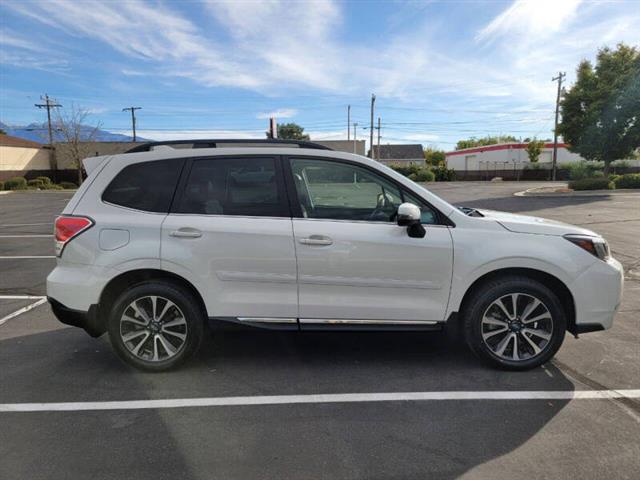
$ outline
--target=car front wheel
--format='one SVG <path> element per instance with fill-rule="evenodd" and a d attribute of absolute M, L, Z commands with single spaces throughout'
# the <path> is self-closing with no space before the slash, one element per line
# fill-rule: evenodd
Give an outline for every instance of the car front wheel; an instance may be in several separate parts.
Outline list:
<path fill-rule="evenodd" d="M 527 370 L 544 364 L 554 356 L 562 344 L 566 329 L 566 318 L 561 304 L 556 295 L 542 283 L 527 277 L 510 276 L 497 279 L 484 284 L 473 293 L 464 312 L 466 341 L 473 352 L 483 360 L 497 367 L 512 370 Z"/>

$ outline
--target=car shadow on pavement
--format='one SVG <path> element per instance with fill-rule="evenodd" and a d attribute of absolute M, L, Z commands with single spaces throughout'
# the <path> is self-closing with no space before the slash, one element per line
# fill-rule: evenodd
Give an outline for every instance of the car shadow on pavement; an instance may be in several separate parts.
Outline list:
<path fill-rule="evenodd" d="M 487 210 L 505 211 L 513 213 L 528 212 L 559 207 L 566 207 L 582 205 L 597 202 L 607 201 L 611 199 L 608 195 L 604 194 L 602 196 L 566 197 L 516 197 L 512 196 L 502 197 L 492 197 L 458 202 L 454 205 Z"/>
<path fill-rule="evenodd" d="M 0 414 L 5 434 L 13 441 L 0 447 L 7 478 L 61 478 L 64 471 L 83 478 L 209 478 L 206 472 L 215 472 L 217 478 L 456 478 L 475 467 L 516 450 L 546 426 L 569 401 L 513 400 L 509 401 L 405 401 L 338 404 L 276 405 L 123 411 Z M 0 341 L 1 384 L 0 403 L 129 400 L 233 396 L 379 392 L 531 390 L 573 391 L 573 383 L 552 365 L 526 372 L 503 372 L 483 366 L 461 345 L 442 333 L 217 331 L 206 339 L 199 354 L 177 371 L 150 375 L 127 368 L 114 356 L 105 337 L 94 341 L 77 329 L 64 329 Z M 39 463 L 30 462 L 33 452 L 38 451 Z"/>

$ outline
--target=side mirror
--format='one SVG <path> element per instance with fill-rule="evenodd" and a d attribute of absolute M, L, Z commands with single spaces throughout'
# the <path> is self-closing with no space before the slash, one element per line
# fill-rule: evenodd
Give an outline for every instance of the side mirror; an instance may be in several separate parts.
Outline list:
<path fill-rule="evenodd" d="M 421 223 L 421 212 L 419 207 L 411 203 L 403 203 L 398 207 L 397 216 L 397 224 L 400 226 L 406 226 L 408 235 L 413 238 L 424 238 L 426 231 Z"/>

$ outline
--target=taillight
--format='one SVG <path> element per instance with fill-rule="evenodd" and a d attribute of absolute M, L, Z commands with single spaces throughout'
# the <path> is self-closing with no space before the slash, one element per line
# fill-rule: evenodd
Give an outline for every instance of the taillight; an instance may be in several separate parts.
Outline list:
<path fill-rule="evenodd" d="M 94 224 L 93 220 L 87 217 L 79 216 L 63 216 L 56 217 L 55 226 L 55 249 L 57 257 L 61 256 L 63 250 L 67 243 L 84 231 L 90 228 Z"/>

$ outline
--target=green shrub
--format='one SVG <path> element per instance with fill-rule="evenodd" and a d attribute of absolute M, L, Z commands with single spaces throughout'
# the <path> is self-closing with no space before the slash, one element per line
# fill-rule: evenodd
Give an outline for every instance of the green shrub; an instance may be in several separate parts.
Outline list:
<path fill-rule="evenodd" d="M 416 174 L 416 181 L 419 182 L 431 182 L 435 180 L 435 174 L 428 168 L 421 168 Z"/>
<path fill-rule="evenodd" d="M 28 180 L 27 183 L 28 187 L 31 187 L 39 189 L 43 189 L 45 188 L 45 184 L 39 179 L 35 178 L 37 179 Z"/>
<path fill-rule="evenodd" d="M 50 190 L 64 190 L 64 189 L 61 185 L 55 184 L 51 184 L 45 187 L 47 188 L 45 189 Z"/>
<path fill-rule="evenodd" d="M 4 182 L 4 188 L 7 190 L 23 190 L 27 189 L 27 180 L 23 177 L 12 177 Z"/>
<path fill-rule="evenodd" d="M 408 177 L 412 174 L 417 174 L 422 168 L 417 164 L 412 163 L 408 165 L 401 165 L 395 164 L 389 165 L 392 169 L 401 174 Z"/>
<path fill-rule="evenodd" d="M 613 182 L 610 182 L 609 179 L 601 176 L 601 177 L 584 178 L 577 180 L 571 180 L 568 185 L 572 189 L 576 191 L 587 190 L 599 190 L 610 189 L 614 188 Z"/>
<path fill-rule="evenodd" d="M 39 180 L 45 185 L 51 185 L 52 183 L 51 179 L 49 177 L 45 176 L 39 176 L 34 180 Z"/>
<path fill-rule="evenodd" d="M 4 190 L 4 182 L 2 181 L 0 181 L 0 191 Z"/>
<path fill-rule="evenodd" d="M 58 184 L 64 189 L 76 189 L 77 187 L 77 185 L 75 183 L 66 181 L 63 181 Z"/>
<path fill-rule="evenodd" d="M 442 165 L 437 168 L 431 169 L 435 175 L 435 182 L 448 181 L 454 181 L 456 177 L 455 170 L 446 168 L 446 166 Z"/>
<path fill-rule="evenodd" d="M 615 187 L 618 189 L 640 189 L 640 172 L 635 174 L 629 174 L 619 175 L 614 181 Z"/>
<path fill-rule="evenodd" d="M 603 175 L 602 170 L 604 167 L 604 163 L 595 161 L 586 161 L 582 160 L 577 162 L 566 164 L 569 171 L 569 176 L 571 180 L 580 180 L 586 178 L 591 178 L 598 177 Z"/>

